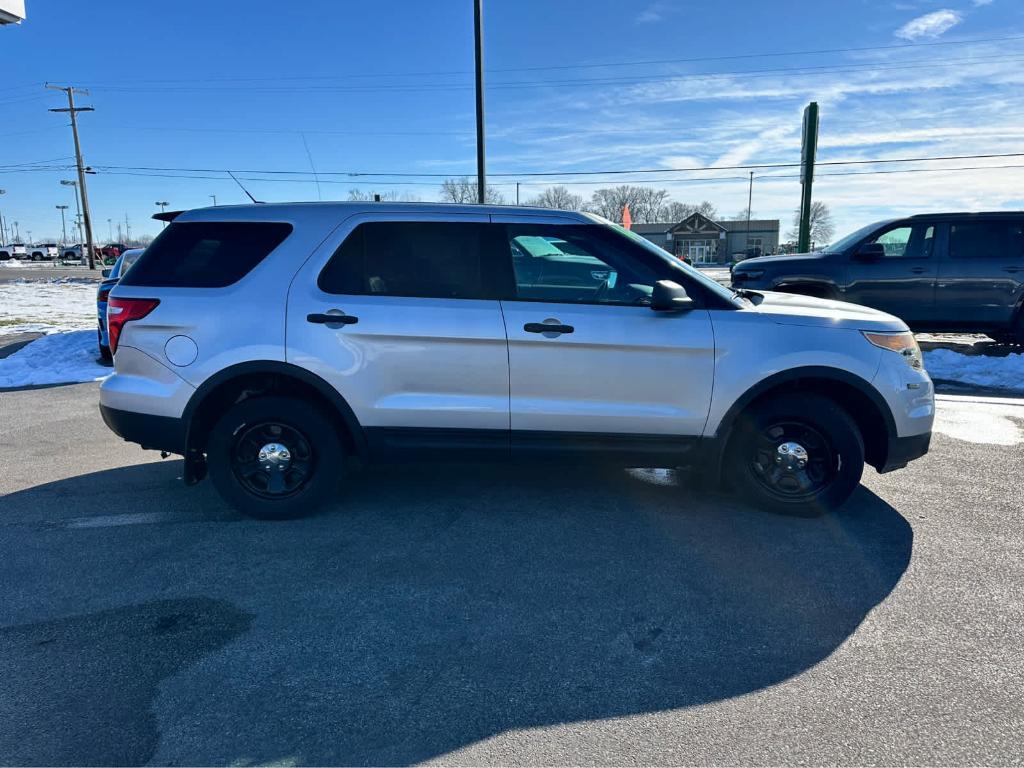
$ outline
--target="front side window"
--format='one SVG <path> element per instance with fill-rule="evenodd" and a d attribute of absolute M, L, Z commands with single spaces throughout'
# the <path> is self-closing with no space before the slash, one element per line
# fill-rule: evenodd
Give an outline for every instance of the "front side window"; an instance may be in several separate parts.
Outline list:
<path fill-rule="evenodd" d="M 357 226 L 336 251 L 318 278 L 319 289 L 333 294 L 397 296 L 427 298 L 474 299 L 495 297 L 499 291 L 494 273 L 494 250 L 488 247 L 488 225 L 470 222 L 367 222 Z"/>
<path fill-rule="evenodd" d="M 989 259 L 1019 261 L 1024 258 L 1024 224 L 1012 221 L 989 221 L 985 222 L 955 223 L 950 225 L 949 238 L 949 254 L 951 259 Z"/>
<path fill-rule="evenodd" d="M 882 244 L 886 258 L 931 258 L 933 252 L 935 229 L 933 225 L 917 224 L 918 225 L 896 227 L 885 232 L 871 242 Z"/>
<path fill-rule="evenodd" d="M 654 284 L 661 276 L 653 269 L 631 257 L 629 243 L 597 226 L 512 224 L 506 227 L 505 241 L 512 260 L 515 282 L 515 298 L 522 300 L 575 303 L 640 304 L 649 302 Z"/>

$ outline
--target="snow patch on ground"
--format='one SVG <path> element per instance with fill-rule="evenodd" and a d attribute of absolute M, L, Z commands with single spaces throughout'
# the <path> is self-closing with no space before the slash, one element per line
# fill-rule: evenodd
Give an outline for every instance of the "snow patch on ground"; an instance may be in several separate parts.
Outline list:
<path fill-rule="evenodd" d="M 47 335 L 35 340 L 13 354 L 0 360 L 0 389 L 40 385 L 95 381 L 106 377 L 112 370 L 97 362 L 98 350 L 96 334 L 91 330 L 81 330 Z"/>
<path fill-rule="evenodd" d="M 1024 391 L 1024 354 L 1010 354 L 1002 357 L 975 355 L 966 355 L 949 350 L 941 349 L 924 353 L 924 366 L 933 379 L 1001 389 Z"/>
<path fill-rule="evenodd" d="M 63 277 L 46 279 L 22 279 L 7 283 L 0 283 L 0 336 L 34 332 L 50 333 L 61 331 L 95 328 L 97 324 L 96 295 L 98 283 L 87 278 Z"/>
<path fill-rule="evenodd" d="M 933 431 L 967 442 L 1010 446 L 1024 442 L 1024 406 L 982 402 L 952 401 L 940 398 L 937 403 L 935 420 Z"/>

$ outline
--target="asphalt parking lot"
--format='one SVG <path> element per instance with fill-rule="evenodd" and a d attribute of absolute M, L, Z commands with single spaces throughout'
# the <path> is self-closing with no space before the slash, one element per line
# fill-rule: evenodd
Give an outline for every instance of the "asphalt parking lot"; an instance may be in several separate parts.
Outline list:
<path fill-rule="evenodd" d="M 177 481 L 182 464 L 118 441 L 98 419 L 96 383 L 0 393 L 0 580 L 5 598 L 0 603 L 0 762 L 7 764 L 396 764 L 424 762 L 471 764 L 746 764 L 1020 764 L 1024 758 L 1024 639 L 1024 529 L 1020 479 L 1024 406 L 966 399 L 944 400 L 932 453 L 903 472 L 865 475 L 864 486 L 841 513 L 816 520 L 777 518 L 679 485 L 671 473 L 488 467 L 383 466 L 358 472 L 336 507 L 310 519 L 284 523 L 250 522 L 224 507 L 207 483 L 187 490 Z"/>

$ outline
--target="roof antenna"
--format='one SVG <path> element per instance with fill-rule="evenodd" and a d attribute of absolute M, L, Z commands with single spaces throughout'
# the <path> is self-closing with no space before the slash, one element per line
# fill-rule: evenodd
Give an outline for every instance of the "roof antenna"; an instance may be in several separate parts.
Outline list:
<path fill-rule="evenodd" d="M 263 202 L 256 200 L 242 184 L 236 176 L 228 169 L 227 172 L 254 204 L 263 204 Z"/>

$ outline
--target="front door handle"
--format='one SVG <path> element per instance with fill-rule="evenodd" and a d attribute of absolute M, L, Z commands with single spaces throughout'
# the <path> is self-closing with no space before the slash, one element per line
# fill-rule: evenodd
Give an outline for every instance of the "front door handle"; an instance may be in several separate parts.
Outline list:
<path fill-rule="evenodd" d="M 312 313 L 307 315 L 307 321 L 311 323 L 331 325 L 348 325 L 358 323 L 358 317 L 348 315 L 342 313 L 338 314 L 324 313 Z"/>
<path fill-rule="evenodd" d="M 574 333 L 574 327 L 570 325 L 559 324 L 555 323 L 526 323 L 523 327 L 526 332 L 535 333 L 550 333 L 555 334 L 570 333 Z"/>
<path fill-rule="evenodd" d="M 914 274 L 922 274 L 926 272 L 926 268 L 922 267 L 916 267 L 909 270 Z"/>

